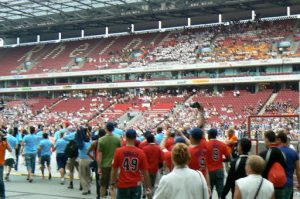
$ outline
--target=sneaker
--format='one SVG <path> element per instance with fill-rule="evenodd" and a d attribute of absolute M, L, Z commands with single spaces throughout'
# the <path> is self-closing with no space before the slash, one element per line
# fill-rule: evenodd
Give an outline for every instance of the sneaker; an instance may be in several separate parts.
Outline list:
<path fill-rule="evenodd" d="M 70 183 L 68 187 L 68 189 L 73 189 L 73 183 Z"/>
<path fill-rule="evenodd" d="M 64 185 L 65 181 L 64 178 L 61 178 L 61 180 L 60 184 L 63 185 Z"/>
<path fill-rule="evenodd" d="M 48 178 L 50 181 L 52 177 L 51 173 L 50 172 Z"/>

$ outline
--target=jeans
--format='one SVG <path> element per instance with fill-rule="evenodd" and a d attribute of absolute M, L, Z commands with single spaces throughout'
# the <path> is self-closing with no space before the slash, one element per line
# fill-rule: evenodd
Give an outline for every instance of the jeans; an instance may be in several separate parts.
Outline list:
<path fill-rule="evenodd" d="M 211 191 L 213 191 L 214 186 L 216 186 L 217 194 L 218 192 L 218 197 L 221 197 L 224 186 L 224 173 L 223 169 L 220 169 L 215 171 L 209 172 L 209 174 L 211 185 Z"/>
<path fill-rule="evenodd" d="M 25 159 L 26 165 L 28 172 L 30 169 L 33 174 L 35 169 L 36 154 L 34 153 L 27 153 L 29 154 L 25 154 Z"/>
<path fill-rule="evenodd" d="M 141 186 L 136 186 L 138 187 L 128 188 L 118 188 L 117 193 L 117 199 L 139 199 L 141 198 L 141 194 L 142 190 L 141 191 Z"/>
<path fill-rule="evenodd" d="M 0 165 L 0 199 L 5 199 L 5 188 L 3 178 L 4 166 L 2 165 Z"/>

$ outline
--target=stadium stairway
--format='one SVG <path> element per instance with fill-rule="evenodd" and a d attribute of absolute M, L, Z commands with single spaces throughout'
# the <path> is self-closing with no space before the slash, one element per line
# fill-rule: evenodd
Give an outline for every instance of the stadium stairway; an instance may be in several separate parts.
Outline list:
<path fill-rule="evenodd" d="M 264 115 L 265 111 L 267 106 L 274 102 L 274 101 L 276 98 L 278 94 L 279 93 L 273 93 L 268 100 L 264 105 L 260 111 L 259 111 L 258 115 Z"/>

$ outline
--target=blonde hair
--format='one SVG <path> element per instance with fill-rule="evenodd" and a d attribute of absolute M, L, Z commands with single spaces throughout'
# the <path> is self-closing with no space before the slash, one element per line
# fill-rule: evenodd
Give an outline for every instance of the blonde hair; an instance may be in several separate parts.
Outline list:
<path fill-rule="evenodd" d="M 188 164 L 191 158 L 191 156 L 188 148 L 185 144 L 179 143 L 175 145 L 172 151 L 172 157 L 173 163 L 177 166 L 184 166 Z"/>
<path fill-rule="evenodd" d="M 246 166 L 247 164 L 255 174 L 262 174 L 265 168 L 265 163 L 264 159 L 257 155 L 250 155 L 247 160 L 246 162 Z"/>

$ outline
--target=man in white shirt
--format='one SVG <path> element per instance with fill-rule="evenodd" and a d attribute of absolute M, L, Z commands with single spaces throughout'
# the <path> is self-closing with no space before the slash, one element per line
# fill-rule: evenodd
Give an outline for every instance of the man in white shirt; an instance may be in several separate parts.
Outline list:
<path fill-rule="evenodd" d="M 242 178 L 236 181 L 234 196 L 234 199 L 251 199 L 255 198 L 260 199 L 258 198 L 269 199 L 275 199 L 274 193 L 274 189 L 273 184 L 269 181 L 263 178 L 261 175 L 264 170 L 265 165 L 265 161 L 259 156 L 255 155 L 252 155 L 248 157 L 246 164 L 246 172 L 248 176 L 244 178 Z"/>

